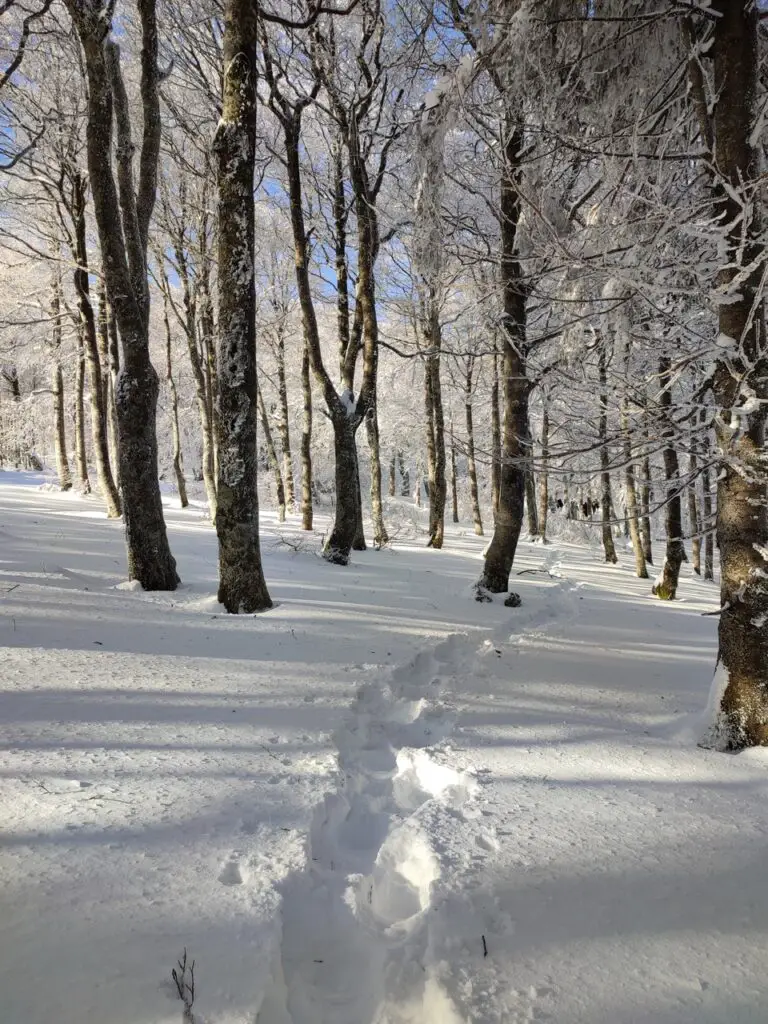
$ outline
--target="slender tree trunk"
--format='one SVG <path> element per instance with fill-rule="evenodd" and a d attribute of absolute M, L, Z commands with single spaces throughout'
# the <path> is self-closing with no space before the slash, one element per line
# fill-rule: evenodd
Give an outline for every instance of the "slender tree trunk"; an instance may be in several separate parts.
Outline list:
<path fill-rule="evenodd" d="M 452 516 L 452 520 L 454 524 L 459 523 L 458 494 L 457 477 L 455 443 L 452 424 L 451 427 L 450 449 L 451 471 Z"/>
<path fill-rule="evenodd" d="M 108 339 L 108 357 L 109 377 L 107 410 L 108 408 L 108 436 L 110 451 L 110 462 L 113 467 L 113 476 L 117 487 L 121 492 L 121 484 L 119 466 L 118 428 L 116 406 L 116 394 L 118 377 L 120 366 L 119 343 L 118 330 L 113 312 L 107 299 L 106 311 L 107 315 Z"/>
<path fill-rule="evenodd" d="M 219 445 L 216 527 L 219 544 L 219 600 L 230 613 L 253 613 L 273 607 L 262 570 L 259 533 L 257 434 L 257 381 L 255 320 L 254 241 L 254 183 L 256 123 L 256 62 L 257 10 L 250 0 L 228 0 L 225 9 L 223 49 L 225 73 L 221 117 L 213 146 L 218 160 L 219 290 L 219 325 L 217 418 Z"/>
<path fill-rule="evenodd" d="M 112 367 L 110 327 L 110 317 L 103 275 L 99 280 L 98 295 L 98 312 L 97 331 L 100 364 L 102 376 L 102 400 L 106 422 L 109 463 L 115 485 L 119 494 L 120 487 L 118 469 L 117 436 L 117 427 L 114 403 L 114 391 L 113 382 L 116 377 L 117 369 Z"/>
<path fill-rule="evenodd" d="M 388 485 L 388 497 L 396 497 L 397 468 L 396 465 L 396 453 L 393 452 L 389 466 Z"/>
<path fill-rule="evenodd" d="M 52 384 L 54 423 L 54 445 L 58 479 L 61 491 L 68 491 L 73 487 L 67 452 L 64 393 L 64 384 L 61 363 L 62 324 L 61 297 L 61 271 L 58 262 L 54 265 L 51 299 L 52 338 Z"/>
<path fill-rule="evenodd" d="M 529 455 L 529 468 L 526 474 L 525 488 L 526 492 L 525 501 L 529 536 L 533 539 L 539 537 L 539 530 L 537 510 L 537 503 L 534 477 L 531 460 Z"/>
<path fill-rule="evenodd" d="M 548 477 L 549 465 L 549 416 L 547 399 L 545 395 L 542 404 L 541 462 L 541 469 L 539 475 L 539 528 L 542 541 L 546 543 L 546 537 L 548 521 L 549 503 L 549 481 Z"/>
<path fill-rule="evenodd" d="M 504 400 L 504 416 L 498 509 L 495 518 L 494 535 L 488 548 L 480 586 L 493 593 L 506 592 L 523 521 L 525 485 L 528 454 L 525 446 L 530 435 L 528 405 L 531 383 L 527 376 L 526 357 L 527 318 L 526 295 L 522 266 L 517 253 L 517 234 L 521 213 L 521 198 L 518 186 L 521 152 L 525 138 L 519 121 L 509 110 L 503 124 L 504 140 L 504 164 L 502 176 L 500 205 L 501 221 L 501 274 L 504 308 L 502 351 L 502 365 Z"/>
<path fill-rule="evenodd" d="M 81 322 L 77 329 L 77 357 L 75 377 L 75 465 L 78 484 L 78 489 L 85 494 L 91 494 L 91 489 L 88 468 L 85 433 L 85 408 L 84 399 L 85 377 L 85 357 L 83 341 L 83 326 Z"/>
<path fill-rule="evenodd" d="M 373 548 L 380 548 L 387 544 L 389 539 L 384 522 L 381 488 L 382 479 L 379 432 L 377 412 L 377 406 L 375 403 L 369 410 L 366 416 L 366 430 L 370 453 L 371 475 L 370 495 L 371 501 L 371 515 L 373 527 Z"/>
<path fill-rule="evenodd" d="M 704 580 L 714 581 L 714 547 L 713 514 L 711 478 L 709 464 L 706 464 L 702 471 L 703 501 L 703 514 L 706 531 L 704 546 L 705 551 L 704 558 Z"/>
<path fill-rule="evenodd" d="M 431 429 L 428 433 L 429 513 L 430 521 L 428 547 L 441 549 L 444 541 L 444 525 L 447 494 L 445 433 L 441 383 L 439 354 L 427 356 L 425 362 L 426 388 L 428 408 L 431 413 Z M 438 353 L 440 345 L 439 334 L 440 329 L 436 310 L 430 315 L 429 342 L 430 348 Z M 430 439 L 434 440 L 430 447 Z"/>
<path fill-rule="evenodd" d="M 75 172 L 73 187 L 72 214 L 74 229 L 76 267 L 74 273 L 74 283 L 81 321 L 89 386 L 92 450 L 100 489 L 106 504 L 108 518 L 118 518 L 121 514 L 120 498 L 111 471 L 107 435 L 107 418 L 104 398 L 102 370 L 100 361 L 95 317 L 90 295 L 86 230 L 86 206 L 87 182 L 83 175 Z"/>
<path fill-rule="evenodd" d="M 689 474 L 690 478 L 687 490 L 689 530 L 691 535 L 691 561 L 693 570 L 696 575 L 701 575 L 701 529 L 699 520 L 697 496 L 698 464 L 696 452 L 692 450 L 689 457 Z"/>
<path fill-rule="evenodd" d="M 627 523 L 635 560 L 635 571 L 638 578 L 647 579 L 648 575 L 641 534 L 635 473 L 635 465 L 633 460 L 632 439 L 626 398 L 622 406 L 622 431 L 624 439 L 625 484 L 627 511 Z"/>
<path fill-rule="evenodd" d="M 302 528 L 308 531 L 313 529 L 312 468 L 311 453 L 312 419 L 313 414 L 310 369 L 310 358 L 308 346 L 305 341 L 303 351 L 301 373 L 302 382 L 303 410 L 301 442 L 301 506 Z"/>
<path fill-rule="evenodd" d="M 651 507 L 653 499 L 652 486 L 652 478 L 650 457 L 647 453 L 642 461 L 641 509 L 642 513 L 640 522 L 641 534 L 641 541 L 646 565 L 653 565 L 651 518 Z"/>
<path fill-rule="evenodd" d="M 259 410 L 267 451 L 268 462 L 275 478 L 276 493 L 278 508 L 278 517 L 280 522 L 284 522 L 286 517 L 286 496 L 278 458 L 261 389 L 259 388 L 257 392 Z"/>
<path fill-rule="evenodd" d="M 166 381 L 169 388 L 172 436 L 173 466 L 181 508 L 187 508 L 189 504 L 183 468 L 178 411 L 178 396 L 172 368 L 172 340 L 168 308 L 167 294 L 164 291 L 164 322 L 166 342 Z"/>
<path fill-rule="evenodd" d="M 410 470 L 406 468 L 403 452 L 401 450 L 398 454 L 399 467 L 400 471 L 401 491 L 401 497 L 410 497 Z"/>
<path fill-rule="evenodd" d="M 616 564 L 618 560 L 615 549 L 611 520 L 612 516 L 612 498 L 611 491 L 610 462 L 607 444 L 608 413 L 607 372 L 607 362 L 605 348 L 602 344 L 599 355 L 600 403 L 599 430 L 601 478 L 601 497 L 602 539 L 606 563 Z"/>
<path fill-rule="evenodd" d="M 290 436 L 290 420 L 285 365 L 285 338 L 282 328 L 278 339 L 277 352 L 278 398 L 280 414 L 278 425 L 282 454 L 283 468 L 282 476 L 284 481 L 286 504 L 289 511 L 293 512 L 295 508 L 295 497 L 293 459 Z"/>
<path fill-rule="evenodd" d="M 665 522 L 666 536 L 666 551 L 661 575 L 653 589 L 653 593 L 662 600 L 675 600 L 680 570 L 684 555 L 682 519 L 682 505 L 678 455 L 674 445 L 674 429 L 672 424 L 671 361 L 666 355 L 659 361 L 659 376 L 662 389 L 660 399 L 663 421 L 663 429 L 666 443 L 663 450 L 666 490 Z"/>
<path fill-rule="evenodd" d="M 499 368 L 498 339 L 494 335 L 492 369 L 491 406 L 491 451 L 492 455 L 491 474 L 492 512 L 493 518 L 497 514 L 499 503 L 501 468 L 501 423 L 499 407 Z"/>
<path fill-rule="evenodd" d="M 473 515 L 474 531 L 477 536 L 483 536 L 484 533 L 479 498 L 479 492 L 476 466 L 474 432 L 473 409 L 472 403 L 474 358 L 470 357 L 467 364 L 467 370 L 465 382 L 465 419 L 467 435 L 467 456 L 471 501 Z"/>

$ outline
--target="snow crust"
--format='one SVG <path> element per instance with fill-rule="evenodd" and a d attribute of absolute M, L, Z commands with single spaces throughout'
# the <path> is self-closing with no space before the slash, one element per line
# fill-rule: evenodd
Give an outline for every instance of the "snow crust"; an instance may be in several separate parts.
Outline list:
<path fill-rule="evenodd" d="M 266 574 L 278 608 L 259 618 L 226 616 L 215 602 L 216 535 L 196 512 L 167 507 L 169 534 L 185 585 L 172 595 L 120 589 L 125 573 L 121 526 L 105 519 L 98 501 L 40 490 L 40 475 L 0 473 L 0 797 L 5 835 L 0 857 L 0 1019 L 5 1024 L 179 1024 L 182 1009 L 169 975 L 185 947 L 196 964 L 195 1022 L 203 1024 L 513 1024 L 537 1019 L 576 1024 L 687 1024 L 691 1021 L 753 1023 L 768 1018 L 768 888 L 766 751 L 727 756 L 696 746 L 715 650 L 717 588 L 683 570 L 677 603 L 660 603 L 632 573 L 630 554 L 608 568 L 586 548 L 560 541 L 547 548 L 521 542 L 513 579 L 522 607 L 473 600 L 482 541 L 449 528 L 445 551 L 426 551 L 421 537 L 391 553 L 362 552 L 346 571 L 280 548 L 275 518 L 264 512 Z"/>

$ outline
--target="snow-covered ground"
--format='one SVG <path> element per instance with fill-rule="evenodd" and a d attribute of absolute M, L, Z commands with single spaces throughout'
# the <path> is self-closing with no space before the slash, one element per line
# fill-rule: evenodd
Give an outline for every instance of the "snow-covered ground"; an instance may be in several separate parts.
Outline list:
<path fill-rule="evenodd" d="M 40 476 L 0 473 L 0 1023 L 9 1024 L 179 1024 L 183 1009 L 170 973 L 185 949 L 195 964 L 194 1020 L 199 1024 L 502 1024 L 534 1020 L 571 1024 L 754 1024 L 768 1020 L 768 763 L 761 752 L 729 757 L 696 748 L 696 713 L 705 705 L 714 661 L 716 589 L 684 572 L 679 602 L 661 605 L 632 574 L 629 559 L 607 568 L 586 547 L 521 545 L 516 567 L 521 609 L 474 602 L 470 587 L 479 573 L 482 541 L 454 529 L 442 553 L 416 545 L 355 555 L 353 566 L 340 570 L 291 545 L 299 530 L 263 515 L 265 568 L 276 609 L 260 617 L 229 617 L 215 605 L 216 537 L 198 510 L 167 509 L 170 536 L 184 585 L 176 594 L 149 595 L 126 588 L 121 524 L 106 521 L 97 502 L 40 489 Z"/>

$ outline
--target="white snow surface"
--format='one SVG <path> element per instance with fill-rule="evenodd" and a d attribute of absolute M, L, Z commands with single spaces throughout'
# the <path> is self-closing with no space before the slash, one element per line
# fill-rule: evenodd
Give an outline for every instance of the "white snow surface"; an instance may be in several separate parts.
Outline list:
<path fill-rule="evenodd" d="M 182 511 L 166 496 L 169 533 L 184 585 L 174 594 L 148 594 L 126 587 L 122 524 L 106 520 L 98 500 L 53 493 L 40 475 L 0 472 L 0 802 L 0 1023 L 11 1024 L 180 1024 L 183 1011 L 169 973 L 185 948 L 196 966 L 195 1024 L 511 1024 L 535 1020 L 571 1024 L 751 1024 L 768 1020 L 768 761 L 763 750 L 734 757 L 698 748 L 694 728 L 707 701 L 715 654 L 717 589 L 683 571 L 679 602 L 656 602 L 624 553 L 618 566 L 606 567 L 584 546 L 520 544 L 513 577 L 522 608 L 473 601 L 484 540 L 450 527 L 442 553 L 416 544 L 357 554 L 346 570 L 278 544 L 281 526 L 263 514 L 265 570 L 276 609 L 261 616 L 228 617 L 216 603 L 216 538 L 197 508 Z"/>

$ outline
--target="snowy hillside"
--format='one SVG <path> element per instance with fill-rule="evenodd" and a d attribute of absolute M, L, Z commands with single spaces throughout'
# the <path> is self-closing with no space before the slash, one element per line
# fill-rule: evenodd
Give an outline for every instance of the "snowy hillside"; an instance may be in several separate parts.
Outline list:
<path fill-rule="evenodd" d="M 622 553 L 618 567 L 605 567 L 585 546 L 521 544 L 513 574 L 523 607 L 476 603 L 471 590 L 481 564 L 482 540 L 449 527 L 445 551 L 426 551 L 421 542 L 356 555 L 346 570 L 319 560 L 294 523 L 263 517 L 264 566 L 276 609 L 258 617 L 228 616 L 215 604 L 217 542 L 199 510 L 165 507 L 183 585 L 175 594 L 146 594 L 126 584 L 121 523 L 106 521 L 98 501 L 51 492 L 35 474 L 0 473 L 0 798 L 4 839 L 0 855 L 0 1021 L 4 1024 L 376 1024 L 512 1024 L 533 1020 L 572 1024 L 753 1024 L 768 1019 L 768 799 L 768 760 L 760 750 L 729 757 L 697 748 L 697 715 L 706 703 L 715 657 L 717 589 L 683 569 L 678 602 L 658 603 Z M 195 1000 L 187 1016 L 170 973 L 185 950 L 194 963 Z"/>

